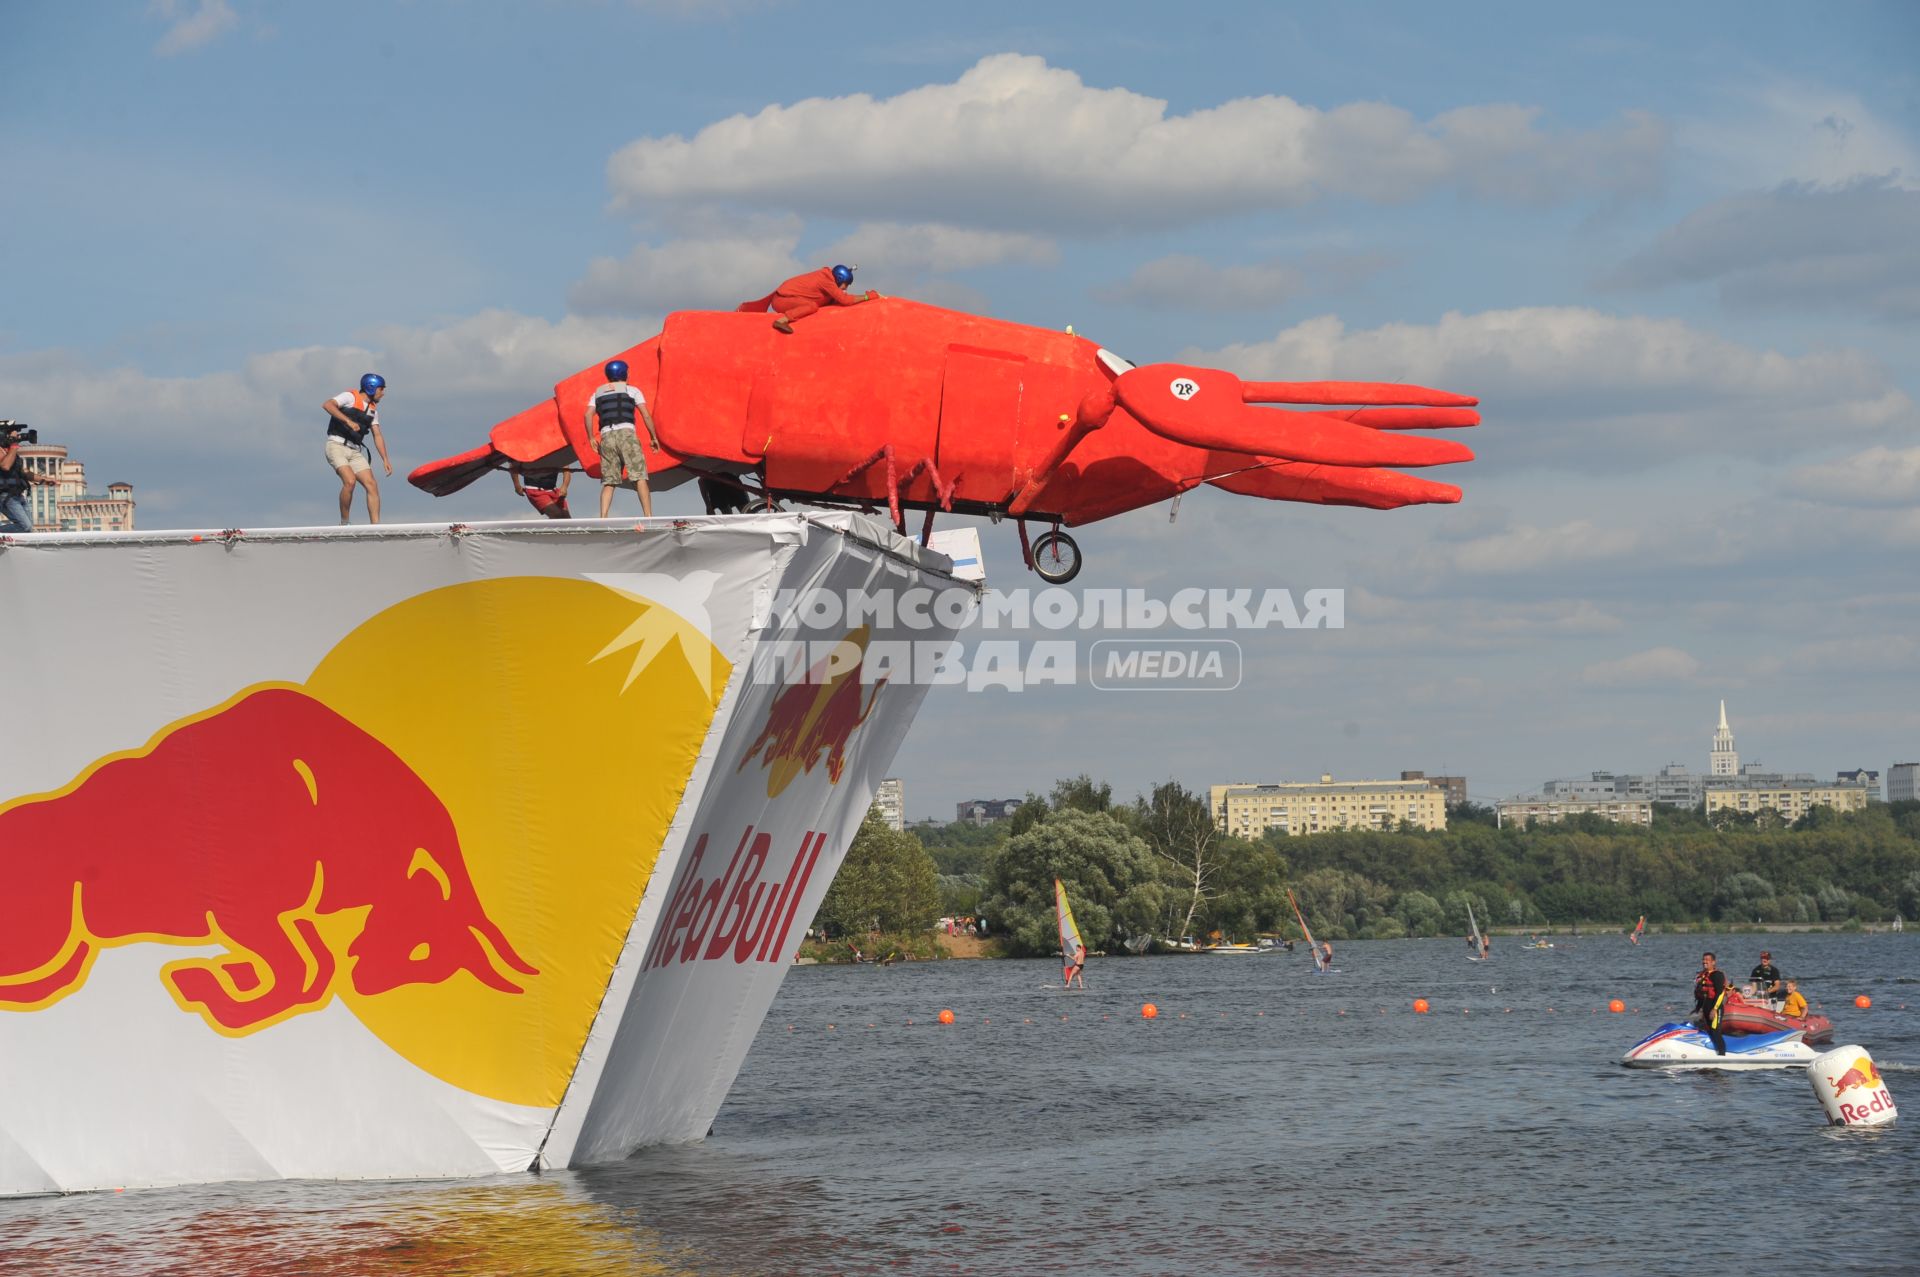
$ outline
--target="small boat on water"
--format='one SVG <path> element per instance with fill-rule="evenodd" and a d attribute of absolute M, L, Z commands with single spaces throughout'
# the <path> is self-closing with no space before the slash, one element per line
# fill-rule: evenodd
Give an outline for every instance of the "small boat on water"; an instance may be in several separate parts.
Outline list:
<path fill-rule="evenodd" d="M 1753 1035 L 1724 1035 L 1727 1054 L 1718 1055 L 1708 1034 L 1688 1022 L 1665 1023 L 1629 1050 L 1620 1061 L 1625 1067 L 1680 1069 L 1708 1068 L 1742 1070 L 1805 1067 L 1820 1054 L 1804 1042 L 1798 1031 Z"/>
<path fill-rule="evenodd" d="M 1206 946 L 1201 952 L 1212 954 L 1245 955 L 1257 955 L 1270 950 L 1255 944 L 1245 943 L 1224 942 Z"/>
<path fill-rule="evenodd" d="M 1799 1033 L 1807 1043 L 1831 1042 L 1834 1028 L 1827 1017 L 1815 1014 L 1798 1017 L 1789 1016 L 1762 1001 L 1750 1001 L 1730 991 L 1722 1010 L 1722 1029 L 1724 1034 L 1763 1035 L 1784 1032 Z"/>
<path fill-rule="evenodd" d="M 1178 938 L 1162 937 L 1155 940 L 1153 951 L 1160 954 L 1197 954 L 1204 951 L 1195 941 L 1191 935 L 1184 935 Z"/>

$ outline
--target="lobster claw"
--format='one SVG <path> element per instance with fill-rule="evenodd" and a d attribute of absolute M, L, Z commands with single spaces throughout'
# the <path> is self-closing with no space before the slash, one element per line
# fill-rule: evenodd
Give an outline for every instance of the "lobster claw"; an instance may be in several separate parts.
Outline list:
<path fill-rule="evenodd" d="M 1283 460 L 1355 467 L 1420 467 L 1469 461 L 1474 453 L 1454 441 L 1382 432 L 1478 424 L 1475 399 L 1419 387 L 1380 383 L 1246 383 L 1226 371 L 1175 364 L 1155 364 L 1127 370 L 1113 382 L 1120 406 L 1154 433 L 1189 446 Z M 1378 406 L 1331 411 L 1292 411 L 1249 406 L 1271 402 Z"/>

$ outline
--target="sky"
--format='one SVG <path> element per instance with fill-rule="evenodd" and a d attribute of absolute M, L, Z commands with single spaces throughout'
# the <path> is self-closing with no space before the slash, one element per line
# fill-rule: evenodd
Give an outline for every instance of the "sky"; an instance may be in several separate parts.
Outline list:
<path fill-rule="evenodd" d="M 809 266 L 855 260 L 863 287 L 1088 336 L 1138 363 L 1177 359 L 1259 378 L 1415 381 L 1481 397 L 1474 462 L 1432 473 L 1466 490 L 1460 505 L 1377 512 L 1266 502 L 1213 490 L 1077 530 L 1087 565 L 1073 589 L 1345 589 L 1343 630 L 1243 632 L 1244 677 L 1233 694 L 933 688 L 897 763 L 911 817 L 948 817 L 959 800 L 1019 795 L 1085 770 L 1127 797 L 1154 784 L 1462 773 L 1479 801 L 1533 791 L 1551 777 L 1705 762 L 1723 697 L 1744 758 L 1821 775 L 1920 757 L 1920 6 L 1783 4 L 902 5 L 680 0 L 445 0 L 297 5 L 201 0 L 88 4 L 17 0 L 1 5 L 0 415 L 28 421 L 86 462 L 93 487 L 132 482 L 141 528 L 304 525 L 333 519 L 337 482 L 321 460 L 321 401 L 377 367 L 391 383 L 381 416 L 398 473 L 382 487 L 389 521 L 517 517 L 527 511 L 502 478 L 436 501 L 401 481 L 414 465 L 468 449 L 561 378 L 655 333 L 669 310 L 730 306 Z M 992 584 L 1030 587 L 1011 528 L 980 524 Z"/>

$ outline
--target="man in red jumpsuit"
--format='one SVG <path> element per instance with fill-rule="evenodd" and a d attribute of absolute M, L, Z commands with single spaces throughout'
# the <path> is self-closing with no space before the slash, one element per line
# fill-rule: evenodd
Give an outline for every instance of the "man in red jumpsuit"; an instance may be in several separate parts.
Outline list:
<path fill-rule="evenodd" d="M 792 322 L 812 314 L 824 305 L 853 305 L 878 299 L 879 294 L 870 289 L 862 297 L 845 291 L 852 281 L 855 267 L 833 265 L 785 280 L 771 295 L 738 306 L 741 312 L 760 313 L 770 308 L 778 312 L 772 326 L 784 333 L 792 333 Z"/>

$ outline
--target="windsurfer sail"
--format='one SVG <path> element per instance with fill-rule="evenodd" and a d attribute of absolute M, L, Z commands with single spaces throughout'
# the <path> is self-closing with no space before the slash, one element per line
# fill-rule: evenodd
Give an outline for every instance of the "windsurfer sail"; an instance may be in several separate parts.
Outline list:
<path fill-rule="evenodd" d="M 1063 965 L 1063 979 L 1065 987 L 1073 988 L 1076 982 L 1084 989 L 1084 969 L 1086 950 L 1074 919 L 1068 899 L 1060 880 L 1056 878 L 1055 885 L 1057 918 Z"/>
<path fill-rule="evenodd" d="M 1470 961 L 1481 961 L 1487 959 L 1489 946 L 1479 929 L 1469 901 L 1467 905 L 1471 932 L 1470 941 L 1471 950 Z"/>
<path fill-rule="evenodd" d="M 1645 918 L 1643 914 L 1639 918 L 1636 926 L 1630 935 L 1630 942 L 1638 946 L 1641 937 L 1645 929 Z"/>
<path fill-rule="evenodd" d="M 1315 941 L 1305 921 L 1304 916 L 1292 892 L 1289 888 L 1287 893 L 1303 936 L 1307 942 L 1315 967 L 1316 973 L 1323 974 L 1328 970 L 1328 961 L 1321 948 Z"/>

